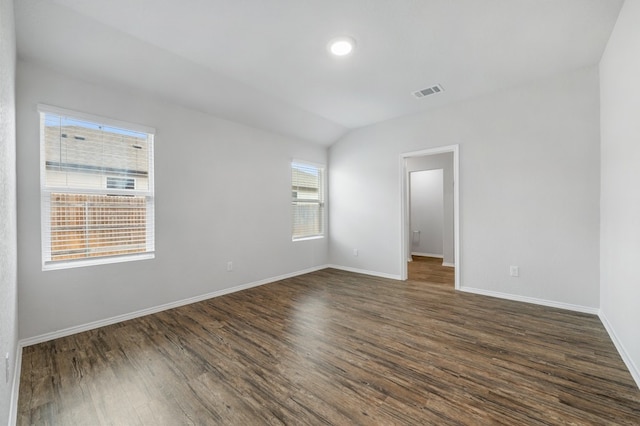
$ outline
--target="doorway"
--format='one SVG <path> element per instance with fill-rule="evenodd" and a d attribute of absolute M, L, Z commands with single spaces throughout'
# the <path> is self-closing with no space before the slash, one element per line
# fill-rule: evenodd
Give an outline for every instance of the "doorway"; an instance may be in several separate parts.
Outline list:
<path fill-rule="evenodd" d="M 444 169 L 417 170 L 413 171 L 408 166 L 409 182 L 409 224 L 411 232 L 410 255 L 428 257 L 444 259 L 444 247 L 453 245 L 453 240 L 445 242 L 444 221 Z M 453 263 L 452 255 L 448 262 Z M 452 238 L 452 234 L 447 236 Z"/>
<path fill-rule="evenodd" d="M 458 145 L 448 146 L 400 154 L 402 199 L 401 206 L 401 278 L 405 281 L 408 277 L 408 263 L 415 259 L 421 263 L 412 264 L 412 274 L 419 270 L 425 279 L 450 279 L 453 274 L 455 290 L 460 288 L 459 210 L 459 181 L 458 176 L 459 164 Z M 413 172 L 414 183 L 425 187 L 423 193 L 428 190 L 423 181 L 430 175 L 436 180 L 430 183 L 432 191 L 437 178 L 438 173 L 419 173 L 419 172 L 441 170 L 443 208 L 441 234 L 431 225 L 414 223 L 412 228 L 411 214 L 416 206 L 411 203 L 411 183 Z"/>
<path fill-rule="evenodd" d="M 407 160 L 407 166 L 409 189 L 409 198 L 410 256 L 408 260 L 408 280 L 438 284 L 453 287 L 455 275 L 453 255 L 453 222 L 452 153 L 445 153 L 426 157 L 418 157 Z M 447 204 L 445 209 L 445 186 L 448 186 Z M 445 169 L 446 168 L 447 182 L 445 183 Z M 448 216 L 445 225 L 445 215 Z"/>

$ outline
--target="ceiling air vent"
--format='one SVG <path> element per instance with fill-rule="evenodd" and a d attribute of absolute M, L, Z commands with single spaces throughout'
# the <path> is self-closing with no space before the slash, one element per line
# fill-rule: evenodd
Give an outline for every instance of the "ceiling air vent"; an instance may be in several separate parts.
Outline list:
<path fill-rule="evenodd" d="M 431 95 L 439 93 L 445 90 L 443 88 L 441 85 L 438 84 L 415 92 L 413 92 L 413 95 L 417 98 L 422 98 Z"/>

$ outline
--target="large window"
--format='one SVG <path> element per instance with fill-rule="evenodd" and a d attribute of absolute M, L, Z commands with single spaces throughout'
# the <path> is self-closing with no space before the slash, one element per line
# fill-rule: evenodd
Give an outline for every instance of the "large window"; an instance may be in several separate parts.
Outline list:
<path fill-rule="evenodd" d="M 43 270 L 152 258 L 154 253 L 153 129 L 60 109 L 39 104 L 41 131 L 41 186 L 42 252 Z"/>
<path fill-rule="evenodd" d="M 295 161 L 291 163 L 292 183 L 292 236 L 293 240 L 316 238 L 324 236 L 325 221 L 325 179 L 324 166 Z"/>

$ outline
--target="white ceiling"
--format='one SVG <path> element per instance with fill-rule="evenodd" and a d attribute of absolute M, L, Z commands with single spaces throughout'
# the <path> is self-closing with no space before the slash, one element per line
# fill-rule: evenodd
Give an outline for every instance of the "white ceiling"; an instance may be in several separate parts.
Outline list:
<path fill-rule="evenodd" d="M 36 62 L 86 80 L 147 91 L 161 98 L 246 124 L 329 145 L 351 129 L 407 114 L 411 114 L 599 62 L 623 0 L 111 0 L 15 0 L 18 54 L 21 59 Z M 348 34 L 357 40 L 356 52 L 346 58 L 333 58 L 325 47 L 332 37 Z M 446 91 L 420 100 L 410 93 L 439 83 Z"/>

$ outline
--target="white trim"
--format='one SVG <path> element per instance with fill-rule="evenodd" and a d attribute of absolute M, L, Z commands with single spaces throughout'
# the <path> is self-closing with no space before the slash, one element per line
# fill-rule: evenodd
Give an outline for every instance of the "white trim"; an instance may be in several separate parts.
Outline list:
<path fill-rule="evenodd" d="M 311 236 L 296 238 L 292 238 L 292 242 L 304 241 L 321 239 L 325 238 L 325 235 L 323 234 L 321 235 Z"/>
<path fill-rule="evenodd" d="M 409 240 L 409 218 L 408 205 L 409 195 L 408 174 L 406 166 L 406 162 L 407 158 L 426 156 L 452 152 L 453 154 L 454 205 L 454 265 L 460 265 L 460 217 L 459 208 L 460 204 L 459 193 L 460 193 L 459 186 L 460 179 L 459 174 L 459 144 L 439 147 L 404 153 L 401 153 L 399 157 L 401 208 L 400 215 L 400 229 L 401 241 L 399 266 L 401 271 L 400 280 L 406 280 L 408 276 L 408 266 L 407 261 L 409 257 L 409 250 L 407 244 Z M 459 267 L 454 277 L 456 290 L 461 290 L 461 275 Z"/>
<path fill-rule="evenodd" d="M 37 111 L 40 113 L 48 113 L 66 117 L 89 121 L 124 130 L 128 130 L 136 132 L 146 133 L 154 135 L 157 132 L 155 128 L 139 124 L 86 113 L 44 104 L 37 104 Z"/>
<path fill-rule="evenodd" d="M 411 252 L 411 255 L 421 256 L 426 257 L 441 258 L 441 259 L 445 257 L 441 254 L 424 253 L 416 252 Z"/>
<path fill-rule="evenodd" d="M 274 282 L 328 268 L 328 265 L 322 265 L 282 275 L 227 288 L 201 295 L 144 309 L 138 311 L 80 325 L 24 339 L 18 343 L 23 347 L 30 346 L 36 344 L 90 330 L 144 316 L 186 305 L 217 297 Z"/>
<path fill-rule="evenodd" d="M 9 419 L 8 426 L 16 425 L 17 421 L 18 400 L 19 396 L 20 376 L 21 372 L 22 350 L 23 346 L 18 342 L 16 349 L 14 367 L 14 372 L 12 386 L 10 403 L 9 410 Z"/>
<path fill-rule="evenodd" d="M 638 388 L 640 389 L 640 370 L 635 364 L 633 360 L 616 334 L 613 327 L 602 310 L 599 309 L 598 316 L 626 366 L 635 382 Z"/>
<path fill-rule="evenodd" d="M 448 262 L 444 262 L 443 261 L 442 266 L 447 267 L 454 267 L 455 269 L 455 264 L 453 263 Z"/>
<path fill-rule="evenodd" d="M 356 273 L 385 278 L 396 280 L 402 280 L 400 275 L 391 274 L 380 272 L 367 270 L 339 265 L 331 264 L 326 267 L 346 271 Z"/>
<path fill-rule="evenodd" d="M 125 262 L 134 261 L 147 260 L 155 258 L 155 252 L 143 252 L 145 253 L 140 253 L 124 255 L 98 257 L 65 261 L 48 261 L 43 263 L 42 270 L 45 271 L 67 269 L 71 268 L 100 265 Z"/>
<path fill-rule="evenodd" d="M 309 166 L 321 169 L 324 171 L 327 167 L 326 164 L 309 161 L 296 158 L 292 158 L 290 163 L 290 167 L 296 164 L 303 166 Z"/>
<path fill-rule="evenodd" d="M 460 288 L 461 291 L 471 293 L 503 299 L 534 304 L 584 313 L 598 315 L 599 309 L 597 308 L 571 304 L 543 299 L 517 295 L 469 287 L 464 287 Z"/>

